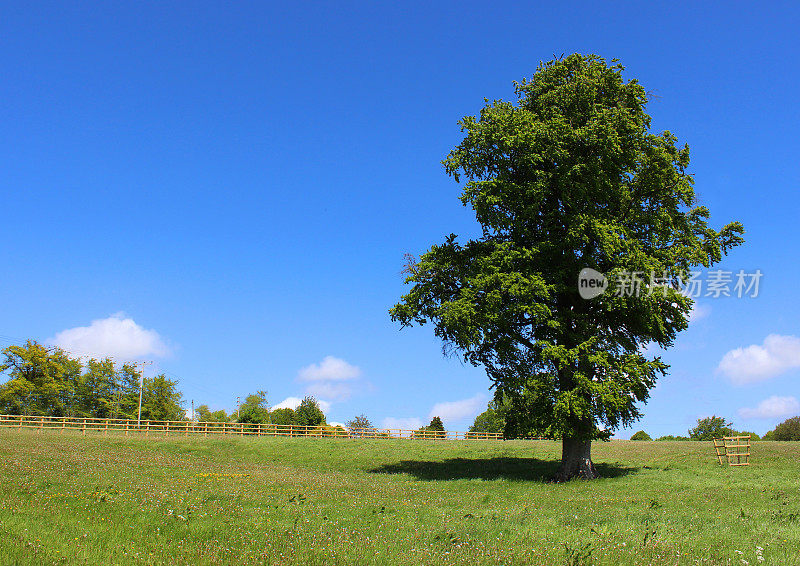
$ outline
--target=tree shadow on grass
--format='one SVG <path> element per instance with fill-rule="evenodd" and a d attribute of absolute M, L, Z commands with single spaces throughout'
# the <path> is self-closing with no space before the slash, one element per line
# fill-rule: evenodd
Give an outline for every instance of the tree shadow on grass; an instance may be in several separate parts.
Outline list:
<path fill-rule="evenodd" d="M 531 458 L 494 457 L 496 458 L 473 459 L 457 458 L 440 461 L 415 461 L 410 460 L 387 464 L 367 470 L 372 473 L 391 474 L 410 474 L 418 479 L 431 481 L 467 479 L 525 481 L 548 482 L 555 474 L 560 462 L 556 460 L 545 460 Z M 612 463 L 596 463 L 595 467 L 602 478 L 619 478 L 639 469 Z"/>

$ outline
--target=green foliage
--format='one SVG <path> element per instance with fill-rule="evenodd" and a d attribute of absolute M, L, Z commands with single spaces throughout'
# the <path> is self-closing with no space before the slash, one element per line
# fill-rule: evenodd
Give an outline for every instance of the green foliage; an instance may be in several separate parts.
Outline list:
<path fill-rule="evenodd" d="M 32 414 L 48 416 L 69 416 L 103 418 L 137 418 L 138 410 L 140 374 L 133 365 L 124 364 L 118 369 L 110 358 L 101 360 L 89 359 L 84 366 L 79 360 L 71 358 L 60 348 L 48 348 L 30 340 L 23 346 L 10 346 L 1 351 L 4 359 L 0 367 L 0 372 L 7 372 L 9 380 L 0 386 L 0 412 L 11 414 Z M 185 417 L 180 393 L 177 389 L 177 383 L 161 375 L 144 381 L 142 393 L 142 417 L 151 420 L 181 420 Z"/>
<path fill-rule="evenodd" d="M 269 417 L 271 423 L 281 425 L 288 425 L 297 424 L 294 410 L 290 408 L 279 408 L 281 409 L 276 409 L 270 412 Z"/>
<path fill-rule="evenodd" d="M 428 430 L 433 431 L 445 431 L 445 428 L 441 419 L 439 416 L 434 416 L 431 421 L 427 428 Z"/>
<path fill-rule="evenodd" d="M 362 430 L 373 429 L 373 425 L 369 419 L 364 414 L 360 414 L 351 420 L 346 423 L 347 428 L 352 430 L 354 429 L 358 430 Z"/>
<path fill-rule="evenodd" d="M 70 359 L 64 351 L 59 349 L 49 349 L 34 341 L 28 340 L 24 346 L 9 346 L 2 351 L 3 361 L 0 365 L 0 372 L 7 372 L 9 380 L 0 387 L 0 412 L 8 414 L 37 414 L 55 416 L 65 416 L 75 414 L 75 390 L 80 380 L 82 367 L 79 361 Z"/>
<path fill-rule="evenodd" d="M 259 391 L 254 394 L 248 395 L 239 409 L 239 416 L 236 422 L 245 423 L 253 423 L 258 424 L 270 422 L 269 409 L 266 391 Z"/>
<path fill-rule="evenodd" d="M 492 400 L 488 405 L 487 410 L 477 416 L 474 421 L 473 425 L 469 428 L 469 432 L 503 433 L 505 426 L 505 419 L 500 407 L 496 400 Z"/>
<path fill-rule="evenodd" d="M 326 420 L 317 400 L 312 396 L 306 396 L 294 412 L 295 424 L 306 426 L 316 426 L 325 424 Z"/>
<path fill-rule="evenodd" d="M 665 435 L 657 438 L 656 441 L 686 441 L 691 440 L 689 437 L 669 435 Z"/>
<path fill-rule="evenodd" d="M 638 431 L 630 437 L 630 440 L 635 441 L 651 441 L 652 439 L 649 434 L 648 434 L 644 431 Z"/>
<path fill-rule="evenodd" d="M 203 404 L 198 407 L 196 411 L 198 422 L 231 422 L 231 417 L 223 410 L 211 411 L 207 405 Z"/>
<path fill-rule="evenodd" d="M 74 416 L 89 417 L 113 417 L 119 413 L 118 409 L 120 400 L 118 391 L 121 395 L 119 376 L 111 359 L 100 360 L 90 359 L 86 364 L 85 371 L 80 374 L 74 389 Z"/>
<path fill-rule="evenodd" d="M 505 419 L 494 409 L 490 407 L 485 411 L 477 416 L 474 421 L 473 425 L 469 427 L 469 432 L 503 433 L 505 425 Z"/>
<path fill-rule="evenodd" d="M 163 374 L 150 378 L 143 379 L 142 406 L 141 418 L 148 420 L 185 420 L 185 411 L 183 404 L 182 394 L 177 388 L 177 381 L 168 379 Z"/>
<path fill-rule="evenodd" d="M 727 421 L 722 417 L 713 416 L 702 419 L 698 419 L 696 427 L 688 431 L 689 437 L 693 440 L 707 441 L 716 438 L 721 438 L 724 436 L 732 436 L 735 432 L 732 428 L 732 423 Z"/>
<path fill-rule="evenodd" d="M 800 441 L 800 416 L 790 418 L 779 424 L 776 428 L 765 435 L 764 439 L 767 439 L 767 435 L 769 435 L 769 440 L 784 441 Z"/>
<path fill-rule="evenodd" d="M 734 434 L 737 435 L 742 436 L 749 435 L 751 441 L 756 441 L 761 440 L 761 437 L 757 434 L 753 432 L 745 431 L 738 431 Z"/>
<path fill-rule="evenodd" d="M 351 435 L 356 436 L 361 436 L 366 433 L 372 437 L 376 437 L 376 431 L 371 421 L 364 414 L 360 414 L 345 424 L 349 430 Z"/>
<path fill-rule="evenodd" d="M 445 429 L 442 421 L 440 417 L 434 416 L 428 426 L 423 427 L 412 433 L 412 437 L 417 438 L 423 438 L 436 439 L 445 437 L 444 433 Z"/>
<path fill-rule="evenodd" d="M 506 433 L 519 436 L 532 434 L 575 439 L 607 438 L 616 428 L 636 422 L 657 378 L 669 368 L 660 358 L 643 355 L 641 345 L 652 342 L 666 349 L 687 325 L 693 301 L 678 291 L 681 276 L 696 266 L 713 266 L 732 247 L 742 243 L 743 227 L 736 221 L 717 231 L 708 224 L 709 211 L 698 204 L 689 167 L 689 151 L 669 132 L 651 133 L 647 91 L 635 80 L 624 81 L 622 65 L 595 56 L 571 55 L 541 64 L 532 78 L 515 84 L 517 102 L 488 102 L 477 117 L 467 116 L 459 123 L 466 136 L 444 161 L 445 170 L 457 181 L 464 180 L 461 202 L 473 208 L 483 236 L 461 243 L 454 234 L 405 267 L 410 291 L 389 312 L 402 326 L 432 323 L 447 352 L 459 353 L 469 363 L 482 366 L 511 407 L 506 416 Z M 628 271 L 665 276 L 669 282 L 658 293 L 616 294 L 615 277 Z M 577 275 L 586 266 L 608 275 L 612 289 L 590 301 L 579 297 Z"/>

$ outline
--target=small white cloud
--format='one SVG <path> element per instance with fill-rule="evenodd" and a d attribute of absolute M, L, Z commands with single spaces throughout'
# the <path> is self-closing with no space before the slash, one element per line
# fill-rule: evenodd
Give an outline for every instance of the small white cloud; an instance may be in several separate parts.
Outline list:
<path fill-rule="evenodd" d="M 93 320 L 89 326 L 66 329 L 49 338 L 46 342 L 81 356 L 89 356 L 99 358 L 112 357 L 121 362 L 149 357 L 167 357 L 170 353 L 170 349 L 158 333 L 154 330 L 149 330 L 140 326 L 131 318 L 127 317 L 122 313 L 116 313 L 107 318 Z"/>
<path fill-rule="evenodd" d="M 273 410 L 278 409 L 283 409 L 288 408 L 294 410 L 299 406 L 303 399 L 296 397 L 288 397 L 273 407 L 272 408 Z"/>
<path fill-rule="evenodd" d="M 429 417 L 439 416 L 443 420 L 455 420 L 474 417 L 485 410 L 486 398 L 484 394 L 480 393 L 470 398 L 457 401 L 445 402 L 441 402 L 434 405 L 429 414 Z"/>
<path fill-rule="evenodd" d="M 306 389 L 306 393 L 317 398 L 321 397 L 339 401 L 347 400 L 351 395 L 352 391 L 350 383 L 320 381 L 310 384 Z"/>
<path fill-rule="evenodd" d="M 346 428 L 345 424 L 340 422 L 334 421 L 330 421 L 328 424 L 333 427 L 339 426 L 343 428 Z"/>
<path fill-rule="evenodd" d="M 756 408 L 743 408 L 738 411 L 739 415 L 744 419 L 769 419 L 792 416 L 800 413 L 800 402 L 794 397 L 786 397 L 772 396 L 767 399 L 759 403 Z"/>
<path fill-rule="evenodd" d="M 719 364 L 717 370 L 727 377 L 734 383 L 739 385 L 762 381 L 779 375 L 791 369 L 800 367 L 800 338 L 793 336 L 787 336 L 772 334 L 765 338 L 763 345 L 752 345 L 732 350 L 725 354 Z"/>
<path fill-rule="evenodd" d="M 416 417 L 407 417 L 401 418 L 391 417 L 383 418 L 382 427 L 388 429 L 396 429 L 417 430 L 423 426 L 423 421 Z"/>
<path fill-rule="evenodd" d="M 689 314 L 689 323 L 696 322 L 709 316 L 711 312 L 711 305 L 702 304 L 695 302 Z"/>
<path fill-rule="evenodd" d="M 302 399 L 297 397 L 288 397 L 273 407 L 272 406 L 272 410 L 288 408 L 294 410 L 302 403 Z M 331 404 L 327 401 L 319 399 L 316 399 L 323 413 L 327 413 L 331 409 Z"/>
<path fill-rule="evenodd" d="M 352 365 L 341 359 L 331 356 L 327 356 L 318 364 L 311 364 L 301 369 L 298 373 L 298 378 L 303 381 L 333 381 L 348 380 L 358 378 L 361 374 L 360 368 Z"/>

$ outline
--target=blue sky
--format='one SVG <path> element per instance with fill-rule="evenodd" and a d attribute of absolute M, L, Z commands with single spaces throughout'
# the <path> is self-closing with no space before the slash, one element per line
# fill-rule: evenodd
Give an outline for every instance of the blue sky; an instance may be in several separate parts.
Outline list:
<path fill-rule="evenodd" d="M 76 349 L 156 360 L 158 369 L 178 378 L 186 399 L 228 409 L 249 392 L 265 388 L 273 404 L 311 392 L 330 403 L 328 419 L 342 422 L 363 411 L 378 425 L 417 424 L 441 412 L 449 429 L 464 430 L 490 397 L 484 372 L 443 356 L 430 327 L 399 331 L 386 312 L 404 291 L 400 270 L 404 252 L 419 253 L 448 234 L 475 235 L 475 219 L 458 203 L 459 186 L 445 175 L 440 162 L 461 137 L 456 121 L 479 110 L 485 98 L 513 98 L 512 82 L 531 75 L 540 60 L 577 51 L 622 59 L 628 73 L 660 97 L 650 105 L 655 131 L 669 129 L 691 146 L 696 188 L 716 227 L 734 218 L 745 223 L 747 243 L 725 259 L 723 269 L 763 271 L 758 298 L 701 299 L 697 319 L 664 356 L 673 368 L 655 389 L 639 425 L 652 434 L 684 434 L 698 417 L 716 413 L 732 418 L 737 426 L 761 433 L 800 410 L 800 364 L 797 243 L 800 206 L 798 145 L 800 74 L 796 63 L 798 7 L 789 4 L 651 4 L 409 3 L 159 3 L 106 4 L 2 3 L 0 25 L 0 190 L 3 205 L 0 346 L 27 338 L 56 341 Z"/>

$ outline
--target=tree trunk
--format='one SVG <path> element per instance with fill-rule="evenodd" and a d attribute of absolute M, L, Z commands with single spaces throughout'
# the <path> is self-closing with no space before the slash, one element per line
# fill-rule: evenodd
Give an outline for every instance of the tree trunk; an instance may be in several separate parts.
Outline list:
<path fill-rule="evenodd" d="M 576 478 L 588 480 L 598 478 L 599 476 L 591 460 L 591 440 L 584 440 L 569 438 L 563 438 L 562 443 L 562 458 L 560 466 L 552 480 L 555 482 L 564 482 Z"/>

